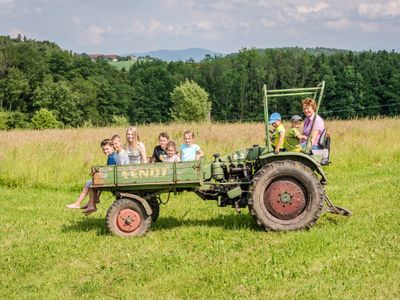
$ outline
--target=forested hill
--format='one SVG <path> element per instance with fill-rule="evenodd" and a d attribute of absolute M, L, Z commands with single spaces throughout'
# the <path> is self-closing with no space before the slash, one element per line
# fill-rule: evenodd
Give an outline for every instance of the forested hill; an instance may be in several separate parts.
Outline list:
<path fill-rule="evenodd" d="M 167 122 L 171 119 L 171 93 L 175 87 L 187 79 L 193 80 L 207 91 L 212 102 L 211 118 L 218 121 L 262 120 L 262 85 L 267 82 L 268 88 L 285 88 L 317 85 L 320 80 L 326 80 L 326 91 L 322 113 L 323 117 L 351 118 L 355 116 L 400 115 L 400 54 L 386 51 L 370 52 L 332 51 L 329 55 L 322 53 L 315 54 L 300 48 L 272 49 L 241 49 L 237 55 L 215 58 L 207 57 L 200 62 L 165 62 L 155 59 L 134 64 L 129 71 L 119 71 L 103 60 L 93 62 L 88 58 L 61 49 L 55 44 L 50 42 L 29 40 L 20 38 L 14 39 L 2 36 L 0 40 L 0 128 L 30 127 L 32 118 L 36 112 L 43 108 L 48 109 L 62 126 L 105 125 L 125 119 L 132 123 Z M 289 103 L 284 99 L 278 103 L 271 103 L 271 110 L 276 110 L 285 116 L 301 112 L 298 102 Z"/>

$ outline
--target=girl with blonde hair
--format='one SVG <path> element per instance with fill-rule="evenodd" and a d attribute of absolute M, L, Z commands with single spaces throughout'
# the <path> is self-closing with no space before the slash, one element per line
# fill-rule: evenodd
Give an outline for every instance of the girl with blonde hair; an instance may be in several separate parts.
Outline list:
<path fill-rule="evenodd" d="M 126 138 L 127 142 L 126 147 L 125 149 L 127 153 L 129 158 L 129 162 L 132 164 L 143 163 L 147 163 L 147 159 L 145 146 L 140 140 L 139 135 L 135 126 L 129 126 L 126 131 Z"/>

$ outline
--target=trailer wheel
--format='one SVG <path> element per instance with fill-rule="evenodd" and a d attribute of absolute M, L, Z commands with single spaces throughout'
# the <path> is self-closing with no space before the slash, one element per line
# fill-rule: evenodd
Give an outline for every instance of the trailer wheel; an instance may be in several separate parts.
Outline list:
<path fill-rule="evenodd" d="M 146 212 L 143 206 L 138 202 L 134 200 L 125 198 L 122 198 L 115 201 L 110 207 L 107 212 L 106 218 L 106 222 L 107 226 L 111 233 L 120 236 L 124 237 L 143 236 L 149 231 L 151 224 L 151 218 Z"/>
<path fill-rule="evenodd" d="M 324 194 L 323 188 L 318 179 L 311 169 L 298 162 L 287 160 L 285 161 L 277 161 L 266 165 L 258 171 L 253 180 L 250 190 L 249 209 L 252 216 L 260 226 L 263 226 L 267 230 L 282 231 L 297 230 L 311 227 L 319 217 L 323 206 Z"/>
<path fill-rule="evenodd" d="M 148 200 L 147 201 L 152 210 L 152 214 L 151 216 L 152 222 L 156 222 L 157 218 L 158 219 L 160 212 L 160 204 L 157 197 L 152 197 Z"/>

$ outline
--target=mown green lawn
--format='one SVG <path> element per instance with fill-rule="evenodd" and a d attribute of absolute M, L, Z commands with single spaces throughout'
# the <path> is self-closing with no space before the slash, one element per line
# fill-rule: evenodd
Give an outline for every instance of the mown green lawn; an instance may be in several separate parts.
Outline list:
<path fill-rule="evenodd" d="M 335 162 L 326 169 L 329 178 L 328 195 L 337 204 L 348 208 L 355 213 L 349 218 L 328 214 L 323 215 L 311 230 L 285 233 L 265 232 L 256 226 L 246 209 L 240 216 L 232 208 L 218 208 L 215 202 L 204 202 L 192 193 L 172 195 L 169 204 L 161 206 L 161 216 L 144 238 L 124 239 L 108 234 L 104 221 L 106 212 L 113 200 L 108 192 L 102 195 L 99 211 L 88 217 L 83 217 L 78 210 L 65 210 L 65 204 L 72 202 L 78 194 L 79 189 L 57 189 L 57 182 L 50 182 L 47 188 L 24 188 L 13 183 L 12 187 L 5 184 L 0 186 L 0 299 L 110 298 L 141 299 L 363 299 L 398 299 L 400 295 L 400 233 L 399 177 L 400 161 L 400 142 L 392 142 L 392 147 L 381 142 L 386 138 L 380 130 L 369 129 L 381 144 L 373 147 L 361 139 L 362 131 L 336 141 L 336 153 L 331 159 Z M 388 130 L 398 129 L 400 123 L 396 119 Z M 335 130 L 338 137 L 350 127 Z M 356 123 L 354 133 L 365 125 Z"/>

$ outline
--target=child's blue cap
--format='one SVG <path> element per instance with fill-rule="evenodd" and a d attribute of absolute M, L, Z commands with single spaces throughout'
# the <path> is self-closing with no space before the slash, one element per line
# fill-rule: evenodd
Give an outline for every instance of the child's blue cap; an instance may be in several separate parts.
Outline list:
<path fill-rule="evenodd" d="M 269 124 L 271 124 L 275 122 L 276 121 L 281 120 L 281 115 L 277 112 L 275 112 L 270 115 Z"/>

